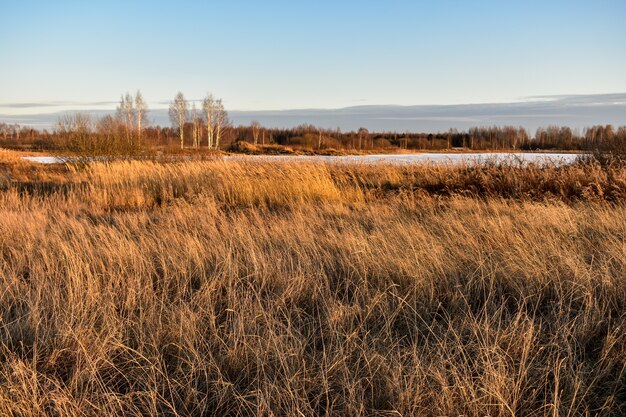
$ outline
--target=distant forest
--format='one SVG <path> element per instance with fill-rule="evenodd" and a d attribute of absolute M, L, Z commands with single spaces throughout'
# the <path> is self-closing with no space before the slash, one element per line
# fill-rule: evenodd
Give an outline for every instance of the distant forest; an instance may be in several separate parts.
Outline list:
<path fill-rule="evenodd" d="M 306 124 L 286 129 L 264 127 L 257 120 L 246 126 L 233 126 L 221 101 L 208 94 L 199 109 L 194 102 L 190 104 L 180 92 L 171 103 L 169 111 L 171 126 L 147 126 L 148 108 L 139 90 L 134 97 L 128 93 L 122 96 L 116 114 L 95 118 L 85 112 L 63 116 L 52 131 L 35 129 L 31 127 L 0 123 L 0 147 L 13 149 L 79 152 L 99 154 L 125 154 L 157 150 L 174 151 L 182 149 L 197 150 L 217 149 L 226 150 L 239 150 L 254 147 L 282 146 L 300 150 L 319 151 L 329 150 L 354 151 L 397 150 L 444 150 L 458 148 L 470 150 L 555 150 L 590 151 L 626 143 L 626 126 L 601 125 L 588 127 L 581 133 L 563 126 L 550 126 L 538 129 L 533 136 L 522 127 L 504 126 L 472 127 L 467 131 L 450 130 L 445 132 L 371 132 L 364 128 L 354 131 L 343 132 L 339 130 L 326 129 Z M 252 147 L 235 146 L 243 143 Z"/>

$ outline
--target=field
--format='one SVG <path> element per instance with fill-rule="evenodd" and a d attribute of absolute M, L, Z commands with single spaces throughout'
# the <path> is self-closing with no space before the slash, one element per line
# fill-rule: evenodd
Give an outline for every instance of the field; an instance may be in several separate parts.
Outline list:
<path fill-rule="evenodd" d="M 219 416 L 362 416 L 624 416 L 626 407 L 626 167 L 587 164 L 557 167 L 521 166 L 414 166 L 228 161 L 155 162 L 137 161 L 46 166 L 29 163 L 8 152 L 0 152 L 0 416 L 214 415 Z"/>

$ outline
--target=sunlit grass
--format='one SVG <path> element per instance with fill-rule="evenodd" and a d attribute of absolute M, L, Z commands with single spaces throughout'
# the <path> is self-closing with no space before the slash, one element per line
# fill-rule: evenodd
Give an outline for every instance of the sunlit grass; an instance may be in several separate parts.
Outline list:
<path fill-rule="evenodd" d="M 0 415 L 315 415 L 622 416 L 626 410 L 626 221 L 624 170 L 581 165 L 561 168 L 505 167 L 288 164 L 210 161 L 167 164 L 130 161 L 53 169 L 59 178 L 43 188 L 26 185 L 6 168 L 0 195 Z"/>

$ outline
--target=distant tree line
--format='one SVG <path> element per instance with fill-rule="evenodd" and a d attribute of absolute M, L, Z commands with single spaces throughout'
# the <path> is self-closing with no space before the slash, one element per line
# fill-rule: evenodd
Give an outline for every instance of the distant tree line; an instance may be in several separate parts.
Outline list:
<path fill-rule="evenodd" d="M 364 128 L 355 131 L 343 132 L 338 129 L 332 130 L 319 128 L 311 125 L 303 125 L 288 129 L 263 128 L 255 121 L 249 126 L 241 126 L 234 128 L 234 140 L 250 142 L 256 144 L 275 144 L 313 149 L 323 149 L 334 148 L 339 149 L 372 150 L 390 148 L 397 148 L 415 150 L 443 150 L 457 148 L 463 148 L 473 150 L 569 150 L 592 151 L 610 143 L 624 141 L 626 137 L 626 125 L 615 129 L 612 125 L 596 126 L 585 129 L 583 134 L 575 134 L 570 127 L 550 126 L 546 128 L 539 128 L 533 138 L 523 127 L 504 126 L 500 127 L 473 127 L 466 131 L 459 131 L 452 129 L 446 132 L 431 133 L 395 132 L 370 132 Z"/>
<path fill-rule="evenodd" d="M 473 150 L 562 150 L 595 151 L 607 148 L 618 148 L 626 142 L 626 125 L 616 128 L 611 125 L 595 126 L 584 129 L 582 134 L 567 127 L 553 126 L 537 129 L 533 138 L 523 127 L 505 126 L 473 127 L 466 131 L 451 129 L 447 132 L 427 133 L 405 132 L 370 132 L 364 128 L 353 131 L 343 132 L 339 129 L 325 129 L 308 124 L 282 129 L 264 127 L 256 120 L 245 126 L 233 126 L 221 101 L 208 92 L 198 107 L 195 101 L 188 101 L 180 91 L 169 105 L 170 127 L 150 126 L 148 122 L 148 105 L 138 90 L 134 96 L 128 93 L 122 95 L 115 113 L 98 118 L 85 113 L 70 114 L 60 117 L 53 131 L 35 129 L 14 124 L 0 123 L 0 147 L 51 150 L 65 150 L 78 153 L 101 154 L 124 154 L 129 155 L 161 149 L 173 151 L 177 149 L 206 150 L 228 149 L 235 142 L 247 142 L 253 145 L 279 145 L 312 150 L 334 149 L 368 151 L 389 149 L 426 150 L 443 150 L 457 148 Z"/>

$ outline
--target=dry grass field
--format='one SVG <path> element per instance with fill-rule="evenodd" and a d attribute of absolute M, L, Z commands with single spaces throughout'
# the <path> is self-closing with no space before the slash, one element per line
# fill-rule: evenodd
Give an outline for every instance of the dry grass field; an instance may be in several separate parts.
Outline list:
<path fill-rule="evenodd" d="M 484 166 L 411 166 L 201 161 L 170 163 L 125 161 L 74 166 L 37 166 L 6 152 L 0 152 L 0 415 L 5 416 L 336 416 L 626 416 L 626 168 L 583 165 L 556 167 Z"/>

